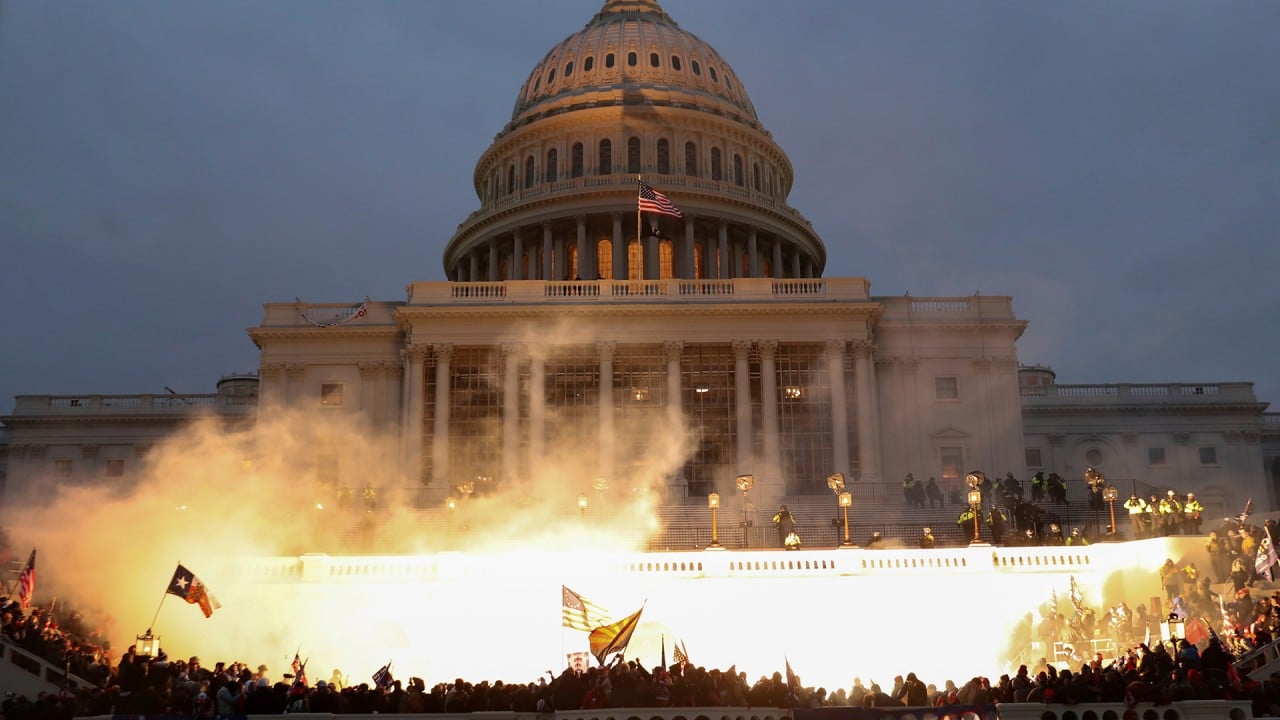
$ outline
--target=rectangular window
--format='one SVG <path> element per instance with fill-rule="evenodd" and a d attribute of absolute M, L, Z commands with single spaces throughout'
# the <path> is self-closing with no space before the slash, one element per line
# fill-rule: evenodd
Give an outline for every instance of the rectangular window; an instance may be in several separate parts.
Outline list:
<path fill-rule="evenodd" d="M 1166 450 L 1162 447 L 1152 447 L 1148 449 L 1148 464 L 1152 466 L 1162 466 L 1166 464 Z"/>
<path fill-rule="evenodd" d="M 1218 465 L 1218 460 L 1216 451 L 1216 447 L 1210 446 L 1199 448 L 1200 465 Z"/>
<path fill-rule="evenodd" d="M 124 464 L 125 462 L 123 458 L 107 458 L 105 466 L 105 475 L 108 477 L 122 477 L 124 474 Z"/>
<path fill-rule="evenodd" d="M 343 394 L 344 386 L 340 383 L 323 383 L 320 388 L 320 404 L 323 406 L 341 406 L 343 403 Z"/>
<path fill-rule="evenodd" d="M 54 460 L 54 475 L 61 478 L 67 478 L 71 476 L 72 472 L 72 461 L 65 459 Z"/>
<path fill-rule="evenodd" d="M 956 377 L 939 377 L 935 379 L 935 395 L 937 400 L 953 400 L 958 399 L 958 385 Z"/>
<path fill-rule="evenodd" d="M 1037 448 L 1028 448 L 1025 450 L 1026 458 L 1026 464 L 1028 468 L 1043 468 L 1042 461 L 1041 449 Z"/>
<path fill-rule="evenodd" d="M 941 474 L 942 480 L 957 480 L 962 476 L 963 456 L 962 447 L 940 447 Z"/>

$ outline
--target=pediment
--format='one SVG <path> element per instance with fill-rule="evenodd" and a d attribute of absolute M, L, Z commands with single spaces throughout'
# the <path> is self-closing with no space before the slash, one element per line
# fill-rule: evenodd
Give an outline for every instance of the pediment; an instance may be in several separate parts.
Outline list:
<path fill-rule="evenodd" d="M 948 425 L 930 434 L 930 437 L 935 440 L 962 440 L 970 438 L 971 434 L 953 425 Z"/>

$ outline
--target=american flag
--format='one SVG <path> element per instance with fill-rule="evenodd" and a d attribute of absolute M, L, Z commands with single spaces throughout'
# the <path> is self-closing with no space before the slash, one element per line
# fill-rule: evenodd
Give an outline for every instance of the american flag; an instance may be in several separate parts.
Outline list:
<path fill-rule="evenodd" d="M 682 212 L 662 193 L 656 190 L 642 181 L 638 181 L 639 186 L 638 203 L 638 211 L 646 211 L 676 217 L 683 217 Z"/>
<path fill-rule="evenodd" d="M 1069 598 L 1074 610 L 1077 615 L 1083 615 L 1084 611 L 1083 600 L 1079 587 L 1074 576 L 1070 576 L 1070 589 Z"/>
<path fill-rule="evenodd" d="M 562 626 L 573 629 L 588 632 L 610 623 L 610 617 L 605 609 L 591 602 L 562 584 Z"/>
<path fill-rule="evenodd" d="M 18 582 L 19 586 L 19 598 L 22 609 L 28 608 L 33 595 L 36 579 L 35 565 L 36 561 L 36 549 L 33 548 L 28 561 L 19 576 Z"/>
<path fill-rule="evenodd" d="M 308 682 L 305 672 L 306 661 L 301 660 L 299 652 L 295 652 L 295 657 L 290 665 L 294 673 L 295 681 L 304 686 L 308 686 Z"/>

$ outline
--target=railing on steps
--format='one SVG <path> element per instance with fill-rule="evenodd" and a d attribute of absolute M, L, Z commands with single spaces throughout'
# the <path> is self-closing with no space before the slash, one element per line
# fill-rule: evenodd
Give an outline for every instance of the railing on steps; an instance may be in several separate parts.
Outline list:
<path fill-rule="evenodd" d="M 1238 672 L 1247 675 L 1260 682 L 1267 679 L 1274 672 L 1280 671 L 1280 638 L 1268 644 L 1254 649 L 1237 660 L 1235 664 Z"/>
<path fill-rule="evenodd" d="M 65 669 L 13 644 L 8 638 L 0 638 L 0 659 L 29 674 L 40 681 L 52 685 L 55 692 L 65 687 L 74 690 L 93 688 L 92 684 L 76 675 L 67 673 Z"/>

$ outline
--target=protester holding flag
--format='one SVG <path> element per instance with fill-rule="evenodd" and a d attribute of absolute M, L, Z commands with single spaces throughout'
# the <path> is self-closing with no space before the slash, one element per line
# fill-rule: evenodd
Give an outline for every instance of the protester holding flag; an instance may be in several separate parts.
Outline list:
<path fill-rule="evenodd" d="M 198 605 L 206 618 L 211 617 L 214 610 L 221 607 L 216 598 L 209 593 L 203 582 L 184 566 L 179 563 L 166 590 L 167 594 L 180 597 L 188 603 Z"/>
<path fill-rule="evenodd" d="M 27 562 L 19 576 L 18 585 L 19 600 L 22 608 L 25 609 L 29 608 L 31 599 L 34 593 L 36 578 L 36 550 L 34 547 Z"/>

